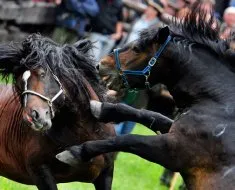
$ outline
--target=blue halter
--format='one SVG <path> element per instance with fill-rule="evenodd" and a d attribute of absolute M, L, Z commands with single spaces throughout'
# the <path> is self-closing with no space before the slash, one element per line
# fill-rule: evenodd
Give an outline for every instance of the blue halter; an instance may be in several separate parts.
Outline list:
<path fill-rule="evenodd" d="M 126 75 L 132 75 L 145 76 L 146 80 L 145 84 L 147 88 L 150 88 L 149 84 L 148 79 L 150 75 L 152 67 L 153 67 L 164 50 L 172 38 L 171 36 L 168 36 L 167 40 L 161 45 L 159 49 L 155 54 L 150 60 L 148 63 L 148 64 L 142 71 L 130 70 L 122 70 L 121 67 L 119 56 L 119 49 L 114 49 L 114 55 L 115 59 L 116 67 L 119 72 L 119 73 L 122 77 L 122 79 L 124 83 L 125 87 L 129 87 L 129 84 Z"/>

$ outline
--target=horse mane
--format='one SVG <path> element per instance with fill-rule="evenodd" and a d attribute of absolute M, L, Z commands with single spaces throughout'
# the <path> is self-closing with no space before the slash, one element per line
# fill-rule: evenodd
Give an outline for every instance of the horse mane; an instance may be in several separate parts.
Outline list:
<path fill-rule="evenodd" d="M 16 86 L 16 82 L 18 77 L 24 70 L 37 68 L 40 67 L 47 71 L 50 69 L 58 78 L 68 93 L 69 97 L 75 106 L 74 107 L 78 106 L 88 107 L 89 105 L 90 92 L 88 90 L 86 82 L 88 81 L 96 93 L 100 100 L 104 99 L 103 95 L 104 95 L 105 88 L 101 85 L 99 80 L 97 76 L 97 72 L 95 66 L 93 58 L 89 55 L 89 51 L 92 47 L 92 43 L 87 40 L 82 40 L 72 45 L 64 44 L 66 45 L 60 45 L 56 43 L 50 39 L 42 36 L 38 34 L 32 34 L 25 39 L 21 45 L 17 44 L 3 45 L 0 46 L 0 73 L 6 78 L 11 74 L 13 74 L 13 85 Z"/>
<path fill-rule="evenodd" d="M 196 44 L 210 49 L 214 52 L 219 56 L 224 56 L 224 54 L 229 48 L 229 44 L 232 39 L 232 34 L 229 40 L 224 40 L 220 39 L 219 34 L 219 24 L 213 14 L 212 12 L 209 17 L 206 12 L 202 10 L 200 3 L 195 3 L 190 14 L 188 14 L 185 18 L 181 20 L 173 19 L 170 25 L 170 33 L 173 38 L 173 42 L 181 42 L 191 47 Z M 152 26 L 150 29 L 144 30 L 141 32 L 137 43 L 138 43 L 141 49 L 152 43 L 154 40 L 156 41 L 158 37 L 158 30 Z"/>
<path fill-rule="evenodd" d="M 184 40 L 190 45 L 195 44 L 203 46 L 212 50 L 219 56 L 223 56 L 224 52 L 228 49 L 229 49 L 229 40 L 224 40 L 220 39 L 219 34 L 220 32 L 218 20 L 215 18 L 212 12 L 208 15 L 205 11 L 203 11 L 200 3 L 196 3 L 192 8 L 192 12 L 189 14 L 183 19 L 178 22 L 175 20 L 173 20 L 171 28 L 171 32 L 174 37 L 176 41 L 179 40 Z"/>

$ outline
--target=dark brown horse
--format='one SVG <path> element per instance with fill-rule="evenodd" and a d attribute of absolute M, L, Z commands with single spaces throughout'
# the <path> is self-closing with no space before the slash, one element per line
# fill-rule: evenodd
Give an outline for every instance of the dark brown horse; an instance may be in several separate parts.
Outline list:
<path fill-rule="evenodd" d="M 151 29 L 142 32 L 139 39 L 121 49 L 113 51 L 114 53 L 104 58 L 99 65 L 100 74 L 105 77 L 110 88 L 118 90 L 123 87 L 142 88 L 150 86 L 160 82 L 167 86 L 175 101 L 177 106 L 183 110 L 183 113 L 175 120 L 170 129 L 169 133 L 156 136 L 128 135 L 115 137 L 108 140 L 91 141 L 79 146 L 70 147 L 70 151 L 77 160 L 87 161 L 98 154 L 115 151 L 122 151 L 136 154 L 149 161 L 157 163 L 171 170 L 180 172 L 184 179 L 188 188 L 198 190 L 235 189 L 235 145 L 234 141 L 235 135 L 235 103 L 234 99 L 235 91 L 235 72 L 234 68 L 235 58 L 234 53 L 229 48 L 229 41 L 224 41 L 219 39 L 219 30 L 215 27 L 215 21 L 213 17 L 209 20 L 205 19 L 206 17 L 204 13 L 200 11 L 200 6 L 196 6 L 191 14 L 180 24 L 173 24 L 170 28 L 166 27 L 159 30 Z M 126 114 L 120 105 L 104 104 L 93 102 L 94 106 L 94 112 L 97 117 L 108 115 L 116 114 L 116 118 L 113 117 L 109 119 L 116 120 L 120 114 L 123 118 Z M 128 109 L 127 114 L 131 117 L 141 118 L 141 110 L 136 114 L 131 114 Z M 163 130 L 160 124 L 159 130 Z M 65 155 L 60 154 L 61 158 Z"/>
<path fill-rule="evenodd" d="M 76 144 L 80 144 L 86 141 L 102 139 L 115 135 L 114 131 L 112 126 L 100 123 L 90 114 L 89 99 L 104 101 L 105 88 L 100 85 L 97 77 L 97 73 L 92 60 L 87 53 L 91 47 L 91 43 L 87 41 L 82 41 L 72 45 L 68 45 L 60 46 L 49 39 L 36 35 L 31 35 L 21 44 L 0 45 L 0 71 L 6 79 L 11 73 L 13 76 L 13 85 L 1 85 L 0 92 L 0 175 L 24 184 L 34 184 L 41 190 L 57 190 L 56 183 L 64 182 L 79 181 L 93 183 L 97 190 L 111 190 L 113 170 L 113 154 L 106 154 L 98 156 L 90 162 L 78 165 L 78 167 L 73 168 L 59 161 L 55 158 L 56 154 L 67 147 Z"/>

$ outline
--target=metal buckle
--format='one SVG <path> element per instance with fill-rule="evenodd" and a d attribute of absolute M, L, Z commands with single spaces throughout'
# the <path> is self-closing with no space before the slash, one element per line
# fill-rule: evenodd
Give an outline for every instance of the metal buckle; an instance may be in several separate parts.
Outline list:
<path fill-rule="evenodd" d="M 149 70 L 148 75 L 145 75 L 145 80 L 146 78 L 145 82 L 145 86 L 149 89 L 150 89 L 150 84 L 148 80 L 148 79 L 150 75 L 150 71 Z"/>
<path fill-rule="evenodd" d="M 145 83 L 146 88 L 149 89 L 150 89 L 150 84 L 147 80 Z"/>
<path fill-rule="evenodd" d="M 148 65 L 152 67 L 154 66 L 157 61 L 158 60 L 154 57 L 152 57 L 149 62 Z"/>
<path fill-rule="evenodd" d="M 122 76 L 124 75 L 123 69 L 122 71 L 121 68 L 119 71 L 119 75 Z"/>

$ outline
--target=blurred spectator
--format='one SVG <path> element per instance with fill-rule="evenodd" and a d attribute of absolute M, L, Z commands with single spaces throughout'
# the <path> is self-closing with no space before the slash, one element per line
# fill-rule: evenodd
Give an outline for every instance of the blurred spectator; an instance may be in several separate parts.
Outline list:
<path fill-rule="evenodd" d="M 123 28 L 122 19 L 122 1 L 120 0 L 97 0 L 98 5 L 100 9 L 100 11 L 98 15 L 92 19 L 91 20 L 91 31 L 92 31 L 89 36 L 89 38 L 92 42 L 96 42 L 95 44 L 96 48 L 93 48 L 93 53 L 97 61 L 99 61 L 103 56 L 108 54 L 112 49 L 117 41 L 119 41 L 122 37 Z"/>
<path fill-rule="evenodd" d="M 60 43 L 71 43 L 77 41 L 80 37 L 84 36 L 86 24 L 87 26 L 89 19 L 97 15 L 99 11 L 99 8 L 96 2 L 96 0 L 64 0 L 59 4 L 58 8 L 56 21 L 57 20 L 57 27 L 54 32 L 53 37 L 54 40 Z"/>
<path fill-rule="evenodd" d="M 216 4 L 215 5 L 215 10 L 217 14 L 216 16 L 221 20 L 222 20 L 223 15 L 224 11 L 229 5 L 230 0 L 215 0 Z"/>
<path fill-rule="evenodd" d="M 34 2 L 47 2 L 54 3 L 56 1 L 52 0 L 31 0 Z"/>
<path fill-rule="evenodd" d="M 122 0 L 123 4 L 127 7 L 134 10 L 135 11 L 139 13 L 141 13 L 145 10 L 146 6 L 145 4 L 145 0 L 133 0 L 135 1 L 131 0 Z"/>
<path fill-rule="evenodd" d="M 235 7 L 227 7 L 229 8 L 225 9 L 224 16 L 223 15 L 224 22 L 221 26 L 220 37 L 223 39 L 227 39 L 230 35 L 231 33 L 235 33 Z"/>
<path fill-rule="evenodd" d="M 186 1 L 184 0 L 168 0 L 166 4 L 167 4 L 167 5 L 165 9 L 167 13 L 173 16 L 175 16 L 179 10 L 180 10 L 186 6 Z"/>
<path fill-rule="evenodd" d="M 160 25 L 161 27 L 162 23 L 159 19 L 160 14 L 164 11 L 163 6 L 161 2 L 157 0 L 149 0 L 148 2 L 148 6 L 145 10 L 141 17 L 136 20 L 133 25 L 128 37 L 127 42 L 128 43 L 137 39 L 141 30 L 148 28 L 151 26 L 155 25 L 157 29 Z"/>
<path fill-rule="evenodd" d="M 229 6 L 231 6 L 235 7 L 235 0 L 231 0 L 229 4 Z"/>

